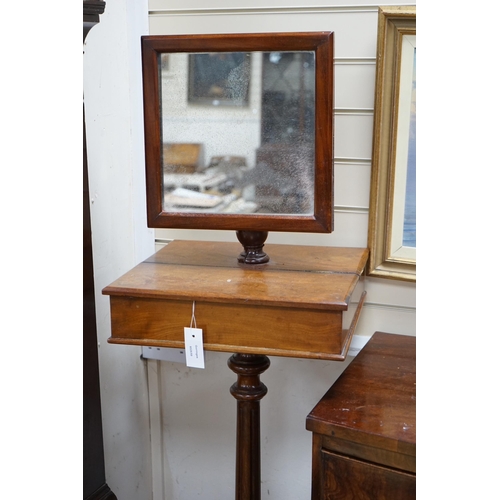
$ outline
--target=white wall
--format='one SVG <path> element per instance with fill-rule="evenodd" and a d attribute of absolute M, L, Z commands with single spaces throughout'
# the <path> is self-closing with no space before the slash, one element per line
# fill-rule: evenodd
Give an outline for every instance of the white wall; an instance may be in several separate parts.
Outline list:
<path fill-rule="evenodd" d="M 99 291 L 154 250 L 152 232 L 146 228 L 143 171 L 139 35 L 148 31 L 146 0 L 108 3 L 100 24 L 88 36 L 85 60 L 85 76 L 93 234 L 96 281 L 106 461 L 108 482 L 120 500 L 150 498 L 157 500 L 225 499 L 234 498 L 234 468 L 236 404 L 228 389 L 236 378 L 226 365 L 228 353 L 206 353 L 206 370 L 195 370 L 172 362 L 140 361 L 138 347 L 109 345 L 109 304 Z M 367 243 L 377 20 L 377 4 L 370 0 L 360 5 L 352 1 L 333 2 L 315 1 L 315 7 L 302 7 L 304 0 L 275 0 L 271 7 L 263 0 L 243 3 L 232 0 L 150 0 L 150 34 L 331 30 L 335 32 L 335 232 L 325 235 L 271 233 L 267 242 L 364 247 Z M 311 435 L 305 429 L 305 416 L 348 364 L 344 363 L 271 357 L 271 367 L 261 378 L 270 391 L 262 401 L 262 498 L 308 499 L 310 494 Z M 366 285 L 368 296 L 357 334 L 368 336 L 377 330 L 415 335 L 415 284 L 370 278 Z M 166 230 L 158 231 L 159 238 L 236 240 L 233 232 Z M 153 438 L 149 449 L 149 432 Z"/>
<path fill-rule="evenodd" d="M 96 301 L 105 462 L 107 483 L 120 500 L 151 500 L 151 465 L 147 373 L 144 362 L 140 360 L 140 349 L 136 347 L 112 346 L 107 343 L 110 332 L 109 299 L 100 293 L 103 288 L 155 251 L 153 233 L 146 226 L 140 54 L 139 36 L 147 31 L 147 2 L 138 0 L 124 0 L 120 2 L 108 2 L 99 23 L 89 32 L 84 49 L 84 90 L 86 113 L 89 180 Z"/>
<path fill-rule="evenodd" d="M 196 143 L 200 141 L 204 146 L 204 164 L 208 165 L 213 156 L 233 155 L 245 156 L 247 166 L 255 167 L 255 150 L 260 144 L 260 118 L 261 86 L 252 84 L 249 89 L 249 101 L 248 106 L 234 106 L 210 107 L 188 103 L 187 99 L 188 91 L 188 54 L 170 54 L 168 70 L 162 70 L 162 130 L 164 142 Z M 262 71 L 260 54 L 254 54 L 251 63 L 251 82 L 260 82 Z M 236 124 L 239 129 L 236 138 L 234 132 Z"/>

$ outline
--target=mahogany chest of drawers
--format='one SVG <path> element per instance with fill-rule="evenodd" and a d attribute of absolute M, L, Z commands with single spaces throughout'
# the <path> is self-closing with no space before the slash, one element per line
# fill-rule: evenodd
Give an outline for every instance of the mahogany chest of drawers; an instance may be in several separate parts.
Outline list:
<path fill-rule="evenodd" d="M 312 498 L 324 500 L 338 499 L 365 500 L 404 500 L 416 498 L 416 341 L 414 337 L 376 332 L 370 340 L 307 417 L 306 428 L 313 432 Z"/>

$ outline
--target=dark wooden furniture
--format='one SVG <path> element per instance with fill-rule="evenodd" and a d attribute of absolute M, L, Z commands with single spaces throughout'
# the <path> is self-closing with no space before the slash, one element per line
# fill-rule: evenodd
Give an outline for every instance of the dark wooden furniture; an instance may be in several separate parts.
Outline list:
<path fill-rule="evenodd" d="M 264 208 L 274 205 L 279 198 L 285 211 L 292 213 L 301 213 L 308 205 L 307 189 L 305 185 L 297 185 L 294 178 L 284 179 L 277 172 L 283 172 L 286 166 L 291 169 L 304 169 L 303 164 L 307 165 L 314 156 L 314 151 L 310 148 L 287 144 L 266 144 L 256 150 L 255 185 L 255 199 L 259 206 Z M 308 178 L 308 174 L 304 171 L 304 177 Z M 308 159 L 304 163 L 304 158 Z"/>
<path fill-rule="evenodd" d="M 260 496 L 260 425 L 259 402 L 268 390 L 258 377 L 269 367 L 268 355 L 337 360 L 345 359 L 366 293 L 360 290 L 360 277 L 368 257 L 366 249 L 272 245 L 268 245 L 271 257 L 268 263 L 256 265 L 241 264 L 237 262 L 238 243 L 174 241 L 104 289 L 103 293 L 110 296 L 112 334 L 109 343 L 184 348 L 184 327 L 189 327 L 194 306 L 197 327 L 203 329 L 204 349 L 235 353 L 227 362 L 239 378 L 230 391 L 237 400 L 236 499 L 258 500 Z"/>
<path fill-rule="evenodd" d="M 83 125 L 83 367 L 84 371 L 83 376 L 83 499 L 88 500 L 117 500 L 115 495 L 106 483 L 105 472 L 102 429 L 97 336 L 92 247 L 87 158 L 85 127 L 85 112 L 84 110 Z M 99 22 L 99 16 L 104 12 L 105 2 L 97 0 L 83 0 L 83 42 L 92 27 Z"/>
<path fill-rule="evenodd" d="M 414 337 L 376 332 L 367 344 L 307 417 L 306 428 L 313 432 L 312 499 L 317 500 L 407 500 L 416 498 L 416 341 Z"/>
<path fill-rule="evenodd" d="M 163 145 L 164 168 L 165 168 L 172 173 L 189 174 L 202 171 L 205 167 L 204 148 L 202 144 L 192 144 L 180 143 L 176 144 L 168 143 Z"/>

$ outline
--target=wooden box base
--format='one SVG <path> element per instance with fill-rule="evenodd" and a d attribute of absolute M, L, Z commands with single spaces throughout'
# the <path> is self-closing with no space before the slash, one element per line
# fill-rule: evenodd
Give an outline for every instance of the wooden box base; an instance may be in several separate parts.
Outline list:
<path fill-rule="evenodd" d="M 112 335 L 108 342 L 112 343 L 184 348 L 184 327 L 190 326 L 193 310 L 197 327 L 203 329 L 205 350 L 340 360 L 345 358 L 364 300 L 358 290 L 363 285 L 360 276 L 366 262 L 367 253 L 365 249 L 335 249 L 324 247 L 297 247 L 282 245 L 265 245 L 271 259 L 268 264 L 256 265 L 240 264 L 237 260 L 241 248 L 238 244 L 174 241 L 102 291 L 110 296 Z M 349 312 L 349 323 L 345 324 L 345 316 L 353 297 L 357 299 Z"/>

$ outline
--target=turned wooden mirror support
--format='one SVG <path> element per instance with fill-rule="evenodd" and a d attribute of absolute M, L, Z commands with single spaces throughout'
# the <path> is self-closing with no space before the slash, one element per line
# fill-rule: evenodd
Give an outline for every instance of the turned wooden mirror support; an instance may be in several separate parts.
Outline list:
<path fill-rule="evenodd" d="M 248 264 L 263 264 L 269 261 L 269 256 L 263 251 L 263 247 L 268 235 L 268 231 L 237 231 L 236 234 L 238 239 L 244 248 L 243 252 L 241 252 L 238 258 L 238 262 Z"/>
<path fill-rule="evenodd" d="M 261 500 L 261 463 L 260 440 L 260 401 L 267 393 L 267 388 L 260 380 L 260 376 L 270 365 L 270 360 L 266 355 L 245 354 L 233 354 L 228 361 L 228 367 L 238 375 L 237 382 L 229 389 L 237 401 L 237 439 L 236 462 L 236 500 Z"/>

